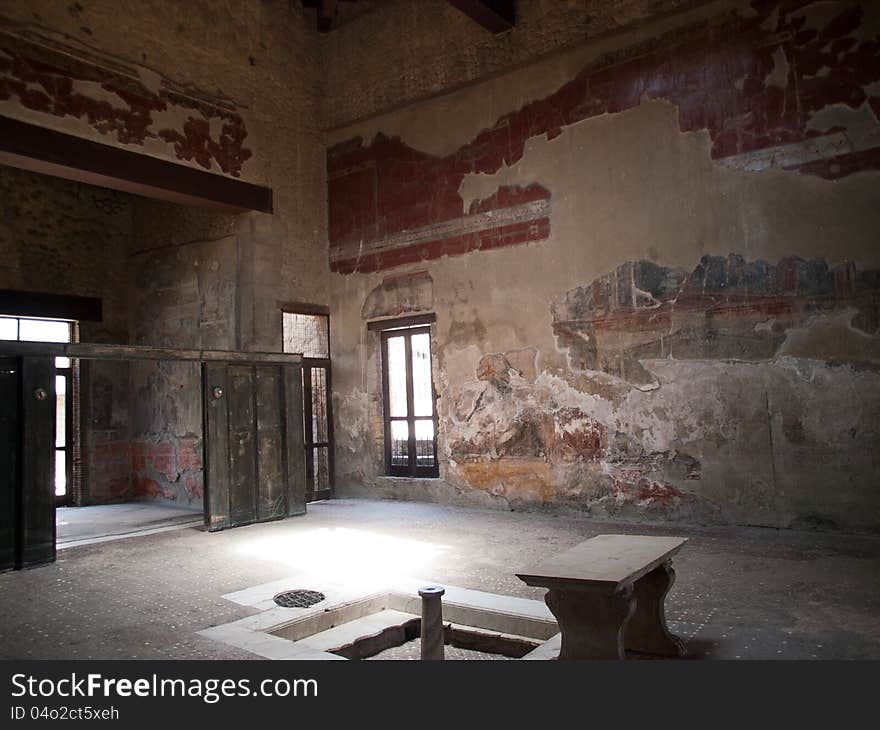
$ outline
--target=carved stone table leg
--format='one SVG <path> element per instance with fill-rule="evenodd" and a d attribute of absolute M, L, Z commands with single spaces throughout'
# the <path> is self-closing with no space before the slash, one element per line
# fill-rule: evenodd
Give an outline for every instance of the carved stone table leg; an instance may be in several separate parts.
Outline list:
<path fill-rule="evenodd" d="M 557 620 L 562 637 L 559 659 L 624 659 L 624 629 L 635 608 L 631 589 L 628 585 L 624 590 L 613 592 L 603 589 L 560 590 L 552 589 L 546 594 L 545 601 Z"/>
<path fill-rule="evenodd" d="M 659 566 L 635 582 L 632 590 L 636 604 L 635 611 L 626 628 L 624 643 L 626 649 L 642 653 L 664 656 L 680 656 L 684 654 L 684 643 L 677 637 L 669 633 L 666 625 L 664 606 L 665 597 L 674 582 L 675 573 L 669 562 Z"/>

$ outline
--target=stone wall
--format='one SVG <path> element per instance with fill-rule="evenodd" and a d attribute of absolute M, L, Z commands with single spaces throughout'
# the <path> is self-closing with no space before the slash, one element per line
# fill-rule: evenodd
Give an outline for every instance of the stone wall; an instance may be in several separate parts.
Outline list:
<path fill-rule="evenodd" d="M 117 242 L 111 267 L 90 242 L 82 256 L 58 268 L 63 276 L 103 278 L 106 320 L 115 328 L 112 341 L 154 346 L 281 351 L 280 301 L 304 300 L 327 304 L 326 226 L 324 153 L 319 114 L 318 38 L 311 18 L 296 4 L 242 0 L 230 2 L 161 0 L 149 3 L 90 0 L 74 3 L 41 2 L 0 2 L 0 114 L 105 144 L 274 188 L 274 214 L 223 215 L 137 199 L 128 206 L 127 240 Z M 94 422 L 84 434 L 91 466 L 92 499 L 158 498 L 200 504 L 202 495 L 200 397 L 197 366 L 167 363 L 91 364 L 87 370 L 92 380 L 83 402 Z M 18 225 L 32 225 L 31 211 L 17 209 Z M 67 292 L 56 276 L 46 290 Z"/>
<path fill-rule="evenodd" d="M 877 530 L 880 506 L 875 477 L 880 405 L 878 312 L 880 203 L 880 15 L 874 2 L 791 0 L 557 2 L 522 0 L 516 29 L 494 37 L 442 0 L 382 2 L 321 40 L 299 4 L 248 0 L 0 2 L 0 114 L 273 188 L 276 214 L 208 215 L 153 203 L 131 203 L 128 246 L 107 253 L 113 306 L 101 338 L 142 344 L 280 351 L 280 300 L 330 304 L 338 493 L 529 508 L 569 508 L 605 515 Z M 201 491 L 195 369 L 184 365 L 140 364 L 126 371 L 96 370 L 92 386 L 105 395 L 94 421 L 119 440 L 104 449 L 115 493 L 197 501 Z M 382 478 L 382 411 L 378 337 L 364 325 L 373 318 L 434 311 L 433 350 L 440 425 L 441 479 L 412 481 Z M 8 246 L 0 250 L 0 266 L 24 289 L 23 259 Z M 81 260 L 57 271 L 59 292 L 66 276 L 95 276 Z M 16 214 L 20 226 L 40 219 Z"/>
<path fill-rule="evenodd" d="M 238 344 L 244 350 L 281 350 L 281 326 L 277 300 L 313 300 L 323 304 L 327 290 L 324 148 L 320 129 L 318 40 L 312 21 L 297 4 L 235 0 L 229 2 L 160 0 L 151 3 L 90 0 L 69 4 L 45 1 L 26 3 L 0 0 L 0 114 L 111 145 L 267 186 L 274 189 L 274 215 L 244 214 L 238 228 L 238 306 L 235 311 Z"/>
<path fill-rule="evenodd" d="M 135 206 L 132 246 L 129 258 L 132 281 L 132 344 L 176 348 L 234 350 L 238 345 L 239 272 L 237 266 L 240 255 L 239 227 L 246 218 L 139 198 Z M 196 363 L 145 361 L 131 364 L 132 424 L 130 439 L 133 493 L 141 497 L 164 499 L 186 504 L 200 504 L 203 497 L 201 387 L 200 366 Z"/>
<path fill-rule="evenodd" d="M 880 394 L 878 313 L 880 202 L 880 12 L 868 2 L 728 2 L 710 3 L 581 45 L 516 71 L 334 131 L 329 138 L 330 265 L 334 269 L 332 319 L 338 488 L 341 493 L 473 503 L 513 508 L 570 508 L 602 515 L 871 530 L 880 528 L 880 496 L 876 483 Z M 381 380 L 377 336 L 364 325 L 374 317 L 433 311 L 434 381 L 439 396 L 441 479 L 409 481 L 383 478 Z M 346 25 L 352 34 L 361 22 L 379 23 L 380 9 Z M 381 104 L 408 100 L 405 91 Z M 416 33 L 444 35 L 431 25 Z"/>

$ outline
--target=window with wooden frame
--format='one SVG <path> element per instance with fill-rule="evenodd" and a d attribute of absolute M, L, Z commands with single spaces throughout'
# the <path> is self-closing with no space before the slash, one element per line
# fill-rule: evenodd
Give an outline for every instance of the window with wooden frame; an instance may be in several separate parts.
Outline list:
<path fill-rule="evenodd" d="M 370 328 L 380 330 L 382 350 L 385 452 L 386 474 L 393 476 L 424 477 L 439 477 L 439 466 L 437 452 L 437 418 L 432 373 L 431 340 L 430 322 L 434 321 L 433 314 L 417 317 L 371 323 Z"/>

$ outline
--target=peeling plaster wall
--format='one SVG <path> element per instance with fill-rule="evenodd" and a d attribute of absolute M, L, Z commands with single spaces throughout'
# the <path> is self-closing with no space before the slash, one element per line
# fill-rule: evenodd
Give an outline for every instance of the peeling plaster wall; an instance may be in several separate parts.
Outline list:
<path fill-rule="evenodd" d="M 755 172 L 775 168 L 833 179 L 880 167 L 880 57 L 878 21 L 872 5 L 846 1 L 823 3 L 819 14 L 811 2 L 763 3 L 729 2 L 707 17 L 705 8 L 669 21 L 652 37 L 631 37 L 624 46 L 605 43 L 583 58 L 575 77 L 505 113 L 491 100 L 472 99 L 473 89 L 450 96 L 437 114 L 449 114 L 450 105 L 465 104 L 469 114 L 449 132 L 466 135 L 455 144 L 441 144 L 429 114 L 409 115 L 413 127 L 390 137 L 375 119 L 333 135 L 328 157 L 330 265 L 340 273 L 382 270 L 418 261 L 546 240 L 549 234 L 554 203 L 553 191 L 536 179 L 516 180 L 505 172 L 518 168 L 527 146 L 540 139 L 553 140 L 565 130 L 606 115 L 617 114 L 654 99 L 675 105 L 681 132 L 707 132 L 711 141 L 711 160 L 727 167 Z M 549 63 L 540 66 L 551 80 L 558 76 Z M 521 73 L 517 89 L 533 88 Z M 474 120 L 485 120 L 486 127 L 473 127 Z"/>
<path fill-rule="evenodd" d="M 880 298 L 880 174 L 876 156 L 880 17 L 872 3 L 720 2 L 573 50 L 510 74 L 332 133 L 329 153 L 331 260 L 337 223 L 372 254 L 336 271 L 331 312 L 338 492 L 520 508 L 571 508 L 600 515 L 785 526 L 876 530 L 880 525 L 880 492 L 877 488 L 880 416 L 878 305 Z M 378 337 L 364 326 L 368 317 L 436 311 L 432 349 L 440 419 L 441 480 L 390 480 L 382 475 L 382 405 Z M 490 247 L 449 245 L 453 238 L 470 235 L 472 204 L 536 186 L 546 191 L 548 227 L 541 234 Z M 377 219 L 357 218 L 363 187 L 333 184 L 351 171 L 372 170 L 378 181 Z M 389 295 L 409 273 L 431 279 L 431 296 Z M 403 186 L 416 180 L 403 198 L 382 197 L 382 185 Z M 410 219 L 431 230 L 432 239 L 412 240 Z M 525 113 L 529 124 L 512 142 L 515 126 Z M 333 219 L 350 202 L 346 219 Z"/>

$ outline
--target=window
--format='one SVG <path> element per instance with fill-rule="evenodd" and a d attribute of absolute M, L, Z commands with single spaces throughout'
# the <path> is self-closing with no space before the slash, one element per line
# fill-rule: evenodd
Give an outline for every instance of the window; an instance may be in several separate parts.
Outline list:
<path fill-rule="evenodd" d="M 55 431 L 55 496 L 58 503 L 67 504 L 70 500 L 70 488 L 72 469 L 72 451 L 71 447 L 72 413 L 70 403 L 72 372 L 70 359 L 66 357 L 55 357 L 56 420 Z M 0 316 L 0 340 L 66 343 L 73 340 L 73 322 L 62 320 L 49 320 Z"/>
<path fill-rule="evenodd" d="M 302 354 L 304 358 L 315 358 L 322 359 L 329 358 L 329 315 L 322 313 L 304 313 L 283 311 L 282 316 L 283 340 L 283 352 Z"/>
<path fill-rule="evenodd" d="M 332 419 L 330 393 L 329 317 L 326 307 L 304 304 L 291 304 L 283 306 L 291 311 L 282 311 L 283 352 L 303 354 L 303 393 L 304 439 L 307 479 L 307 502 L 332 497 L 333 462 Z"/>
<path fill-rule="evenodd" d="M 429 326 L 411 326 L 392 329 L 383 329 L 381 333 L 382 347 L 386 473 L 394 476 L 439 477 L 437 454 L 437 424 L 431 362 L 431 335 Z"/>

